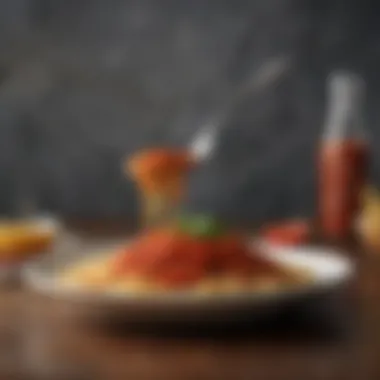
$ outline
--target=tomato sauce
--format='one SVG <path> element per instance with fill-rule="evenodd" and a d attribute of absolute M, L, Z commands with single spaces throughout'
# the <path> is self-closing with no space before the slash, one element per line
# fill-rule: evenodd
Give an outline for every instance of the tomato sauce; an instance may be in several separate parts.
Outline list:
<path fill-rule="evenodd" d="M 159 149 L 151 149 L 140 152 L 131 158 L 129 158 L 126 164 L 126 171 L 132 175 L 145 192 L 160 192 L 172 187 L 181 179 L 194 167 L 194 161 L 188 150 L 184 150 L 157 148 Z"/>
<path fill-rule="evenodd" d="M 321 148 L 319 159 L 319 219 L 321 231 L 325 237 L 336 239 L 342 239 L 347 237 L 351 234 L 354 221 L 360 206 L 359 201 L 361 192 L 365 184 L 367 163 L 368 159 L 368 147 L 366 143 L 359 140 L 344 140 L 342 141 L 325 141 Z"/>
<path fill-rule="evenodd" d="M 167 286 L 183 286 L 194 283 L 210 276 L 229 275 L 239 276 L 243 278 L 252 274 L 282 276 L 282 271 L 271 262 L 258 255 L 253 255 L 243 238 L 234 234 L 228 234 L 215 238 L 201 239 L 195 238 L 171 229 L 165 230 L 151 231 L 145 234 L 118 256 L 113 265 L 113 273 L 118 276 L 135 275 L 151 279 L 160 284 Z"/>
<path fill-rule="evenodd" d="M 296 220 L 291 220 L 282 223 L 274 224 L 264 228 L 261 234 L 264 240 L 277 245 L 287 245 L 289 246 L 302 244 L 307 242 L 311 234 L 311 230 L 309 225 L 306 221 Z"/>

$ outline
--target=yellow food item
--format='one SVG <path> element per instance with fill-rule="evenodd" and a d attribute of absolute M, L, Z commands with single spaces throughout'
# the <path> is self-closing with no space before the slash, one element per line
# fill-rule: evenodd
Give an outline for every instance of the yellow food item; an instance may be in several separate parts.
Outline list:
<path fill-rule="evenodd" d="M 59 277 L 58 281 L 64 286 L 86 289 L 88 291 L 117 293 L 128 294 L 137 294 L 166 293 L 171 290 L 179 290 L 177 289 L 172 289 L 142 277 L 127 276 L 123 278 L 114 276 L 109 272 L 110 264 L 110 258 L 88 259 L 64 270 Z M 242 278 L 238 276 L 223 275 L 221 276 L 207 276 L 197 281 L 185 290 L 198 295 L 223 294 L 221 295 L 241 293 L 266 293 L 275 292 L 285 288 L 293 288 L 298 286 L 303 283 L 308 283 L 313 279 L 310 273 L 298 271 L 288 268 L 292 276 L 287 278 L 281 278 L 264 274 L 248 278 Z"/>
<path fill-rule="evenodd" d="M 358 223 L 358 231 L 360 236 L 362 240 L 365 245 L 373 250 L 380 251 L 380 194 L 375 188 L 368 186 L 363 193 L 362 202 L 362 210 L 359 216 Z"/>
<path fill-rule="evenodd" d="M 7 222 L 0 222 L 0 261 L 16 261 L 39 252 L 43 251 L 51 245 L 53 240 L 53 234 L 49 231 L 43 230 L 33 223 L 17 222 L 5 221 Z"/>

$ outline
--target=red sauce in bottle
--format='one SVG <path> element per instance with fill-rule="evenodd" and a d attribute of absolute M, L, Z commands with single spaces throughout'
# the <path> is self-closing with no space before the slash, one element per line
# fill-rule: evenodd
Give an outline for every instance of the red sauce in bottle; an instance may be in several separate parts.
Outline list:
<path fill-rule="evenodd" d="M 318 158 L 318 179 L 319 183 L 318 202 L 319 221 L 322 234 L 326 239 L 341 240 L 351 237 L 355 220 L 360 204 L 360 194 L 365 183 L 369 149 L 363 113 L 364 107 L 365 84 L 360 76 L 354 73 L 345 71 L 337 71 L 331 74 L 328 83 L 328 104 L 323 136 Z"/>
<path fill-rule="evenodd" d="M 320 225 L 323 235 L 329 238 L 338 239 L 343 239 L 350 235 L 358 210 L 360 206 L 359 202 L 361 190 L 365 184 L 367 163 L 368 159 L 368 145 L 363 141 L 351 139 L 353 140 L 333 141 L 325 141 L 321 147 L 319 159 L 319 217 Z"/>

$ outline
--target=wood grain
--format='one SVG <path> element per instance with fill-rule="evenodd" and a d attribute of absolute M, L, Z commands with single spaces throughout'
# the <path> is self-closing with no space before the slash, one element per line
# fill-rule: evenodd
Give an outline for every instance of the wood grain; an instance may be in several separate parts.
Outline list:
<path fill-rule="evenodd" d="M 270 320 L 262 321 L 258 320 L 242 322 L 238 325 L 231 323 L 218 328 L 211 326 L 149 326 L 91 323 L 72 317 L 70 306 L 44 298 L 25 289 L 1 289 L 0 306 L 0 378 L 41 379 L 163 379 L 223 379 L 296 380 L 300 379 L 348 380 L 352 379 L 371 380 L 380 375 L 380 260 L 372 256 L 366 256 L 356 249 L 356 255 L 359 259 L 357 279 L 338 298 L 318 299 L 293 305 Z M 90 231 L 85 238 L 92 240 Z M 99 239 L 99 228 L 96 233 Z"/>

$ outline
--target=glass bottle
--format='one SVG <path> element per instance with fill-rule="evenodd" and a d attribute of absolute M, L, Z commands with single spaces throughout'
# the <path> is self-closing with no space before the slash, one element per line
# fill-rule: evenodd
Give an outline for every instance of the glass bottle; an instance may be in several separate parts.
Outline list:
<path fill-rule="evenodd" d="M 319 149 L 318 164 L 319 199 L 318 200 L 319 222 L 322 235 L 327 239 L 340 240 L 348 238 L 352 233 L 354 224 L 360 205 L 359 201 L 361 192 L 366 180 L 368 160 L 368 144 L 363 117 L 365 86 L 360 76 L 349 72 L 340 71 L 332 73 L 328 80 L 328 105 L 324 127 L 324 131 Z"/>

